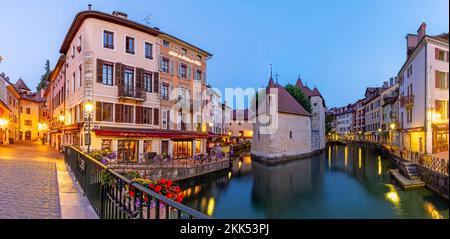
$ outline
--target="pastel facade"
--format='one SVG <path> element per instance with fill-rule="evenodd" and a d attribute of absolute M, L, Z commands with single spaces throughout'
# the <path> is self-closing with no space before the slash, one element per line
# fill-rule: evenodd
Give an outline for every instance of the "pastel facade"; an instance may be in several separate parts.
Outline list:
<path fill-rule="evenodd" d="M 449 80 L 449 56 L 448 33 L 435 36 L 430 36 L 426 34 L 426 24 L 422 24 L 416 34 L 409 34 L 406 36 L 407 42 L 407 59 L 398 74 L 399 80 L 400 107 L 399 112 L 400 118 L 401 140 L 401 144 L 405 149 L 417 152 L 430 153 L 448 152 L 449 136 L 448 124 L 449 126 L 448 109 L 449 93 L 448 88 Z"/>
<path fill-rule="evenodd" d="M 128 20 L 126 14 L 115 12 L 111 15 L 95 11 L 84 11 L 77 15 L 64 40 L 60 51 L 62 57 L 52 73 L 50 89 L 46 92 L 47 98 L 51 100 L 52 130 L 51 142 L 53 146 L 72 145 L 87 150 L 87 121 L 91 118 L 91 149 L 110 149 L 118 152 L 118 162 L 138 162 L 152 153 L 170 155 L 175 158 L 189 158 L 196 154 L 205 152 L 207 133 L 194 123 L 204 123 L 200 115 L 200 122 L 193 120 L 192 110 L 180 108 L 180 104 L 190 104 L 189 99 L 185 96 L 194 92 L 195 71 L 194 64 L 202 69 L 202 77 L 198 79 L 200 88 L 205 88 L 206 77 L 206 61 L 212 55 L 179 39 L 153 28 Z M 86 102 L 92 102 L 95 110 L 90 114 L 83 109 Z M 198 55 L 201 60 L 197 63 Z"/>

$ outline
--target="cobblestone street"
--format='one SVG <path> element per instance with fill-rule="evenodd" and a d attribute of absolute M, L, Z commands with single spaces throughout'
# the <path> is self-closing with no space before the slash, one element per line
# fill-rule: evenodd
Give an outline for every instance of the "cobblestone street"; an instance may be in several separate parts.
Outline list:
<path fill-rule="evenodd" d="M 0 218 L 40 219 L 77 218 L 81 219 L 88 218 L 96 218 L 96 215 L 86 198 L 82 196 L 77 184 L 73 180 L 68 171 L 61 154 L 48 146 L 44 146 L 37 143 L 19 143 L 8 145 L 0 145 Z"/>

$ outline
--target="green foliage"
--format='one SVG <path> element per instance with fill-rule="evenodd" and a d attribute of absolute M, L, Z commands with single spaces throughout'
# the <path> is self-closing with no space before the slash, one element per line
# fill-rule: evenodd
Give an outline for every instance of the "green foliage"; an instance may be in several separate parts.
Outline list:
<path fill-rule="evenodd" d="M 101 185 L 106 186 L 104 185 L 110 186 L 113 182 L 114 181 L 113 176 L 111 173 L 109 173 L 107 169 L 103 169 L 100 173 L 100 177 Z"/>
<path fill-rule="evenodd" d="M 308 97 L 304 94 L 300 88 L 296 86 L 291 84 L 287 84 L 285 87 L 285 88 L 296 100 L 299 103 L 310 113 L 312 112 L 312 108 L 311 103 Z"/>
<path fill-rule="evenodd" d="M 44 73 L 41 77 L 40 81 L 36 87 L 37 91 L 40 91 L 42 89 L 46 89 L 46 88 L 48 85 L 48 78 L 50 74 L 50 63 L 47 59 L 44 68 Z"/>
<path fill-rule="evenodd" d="M 112 151 L 108 149 L 103 149 L 105 150 L 95 150 L 90 152 L 89 155 L 90 156 L 97 160 L 101 162 L 105 157 L 107 157 L 112 154 Z"/>
<path fill-rule="evenodd" d="M 332 130 L 332 123 L 335 119 L 335 116 L 331 115 L 326 115 L 325 120 L 326 134 L 330 133 Z"/>
<path fill-rule="evenodd" d="M 139 178 L 141 178 L 142 177 L 140 173 L 135 171 L 132 171 L 124 173 L 124 176 L 131 179 L 132 180 Z"/>

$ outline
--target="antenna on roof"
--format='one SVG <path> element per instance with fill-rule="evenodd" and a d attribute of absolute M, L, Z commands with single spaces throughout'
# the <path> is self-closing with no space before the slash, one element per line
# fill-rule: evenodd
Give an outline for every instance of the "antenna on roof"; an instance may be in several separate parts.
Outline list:
<path fill-rule="evenodd" d="M 278 78 L 279 74 L 277 73 L 275 75 L 276 79 L 276 83 L 278 86 Z"/>
<path fill-rule="evenodd" d="M 270 78 L 272 78 L 272 64 L 270 64 Z"/>
<path fill-rule="evenodd" d="M 144 21 L 147 25 L 151 25 L 151 21 L 152 15 L 151 13 L 147 15 L 146 15 L 144 19 Z"/>
<path fill-rule="evenodd" d="M 89 3 L 88 5 L 88 9 L 90 12 L 92 8 L 92 4 Z"/>

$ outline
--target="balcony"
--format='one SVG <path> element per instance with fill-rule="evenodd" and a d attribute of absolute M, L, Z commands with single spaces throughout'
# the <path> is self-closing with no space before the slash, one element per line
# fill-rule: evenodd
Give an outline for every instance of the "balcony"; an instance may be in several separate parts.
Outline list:
<path fill-rule="evenodd" d="M 138 101 L 145 101 L 146 99 L 146 94 L 144 90 L 143 89 L 127 88 L 123 87 L 119 87 L 118 92 L 118 97 L 122 99 L 126 99 Z"/>
<path fill-rule="evenodd" d="M 408 96 L 403 96 L 400 100 L 400 104 L 402 108 L 407 109 L 411 109 L 414 105 L 414 95 L 406 95 Z"/>

